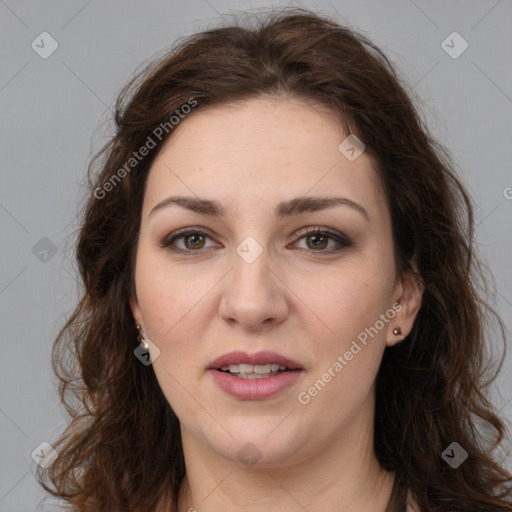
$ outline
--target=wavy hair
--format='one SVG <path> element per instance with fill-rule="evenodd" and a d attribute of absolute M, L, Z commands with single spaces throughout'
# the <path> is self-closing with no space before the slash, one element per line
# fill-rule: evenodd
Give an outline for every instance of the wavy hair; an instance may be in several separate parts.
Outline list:
<path fill-rule="evenodd" d="M 487 286 L 482 264 L 475 255 L 473 206 L 447 151 L 434 140 L 413 101 L 412 93 L 386 56 L 366 36 L 306 9 L 287 9 L 260 17 L 256 26 L 238 24 L 206 30 L 184 38 L 133 76 L 118 97 L 115 110 L 115 134 L 89 163 L 89 194 L 84 205 L 76 247 L 76 256 L 83 286 L 83 296 L 57 336 L 52 351 L 53 369 L 59 381 L 60 396 L 71 421 L 53 444 L 59 455 L 50 467 L 37 474 L 42 487 L 76 511 L 158 511 L 166 504 L 174 510 L 185 469 L 178 419 L 163 395 L 151 366 L 142 365 L 133 352 L 139 343 L 128 300 L 134 293 L 134 267 L 143 198 L 147 174 L 160 148 L 173 133 L 170 129 L 159 141 L 154 131 L 169 122 L 169 116 L 193 98 L 198 109 L 266 95 L 282 98 L 296 98 L 327 107 L 347 133 L 356 134 L 375 161 L 390 210 L 397 272 L 414 272 L 424 287 L 422 304 L 412 331 L 402 343 L 386 349 L 377 378 L 374 435 L 375 453 L 382 467 L 398 476 L 392 500 L 398 504 L 408 491 L 423 511 L 510 511 L 511 476 L 492 453 L 505 437 L 506 428 L 484 391 L 502 366 L 491 360 L 486 348 L 492 337 L 505 339 L 503 322 L 483 298 Z M 440 455 L 455 440 L 469 455 L 465 462 L 453 470 Z M 152 137 L 155 147 L 135 163 L 129 159 Z"/>

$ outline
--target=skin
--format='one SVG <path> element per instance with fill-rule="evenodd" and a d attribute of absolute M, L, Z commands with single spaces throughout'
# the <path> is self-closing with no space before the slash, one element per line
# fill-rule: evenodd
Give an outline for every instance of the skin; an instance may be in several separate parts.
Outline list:
<path fill-rule="evenodd" d="M 345 136 L 339 124 L 324 111 L 297 99 L 267 97 L 197 110 L 178 125 L 150 168 L 144 199 L 135 273 L 137 296 L 129 300 L 135 323 L 143 325 L 143 333 L 161 352 L 152 365 L 164 395 L 180 420 L 187 474 L 180 490 L 179 511 L 235 511 L 243 508 L 253 511 L 385 511 L 395 475 L 381 470 L 373 450 L 373 418 L 375 402 L 375 380 L 384 349 L 404 339 L 411 329 L 421 303 L 422 290 L 410 274 L 398 278 L 393 253 L 390 214 L 371 158 L 365 152 L 351 162 L 337 148 Z M 263 400 L 239 400 L 224 393 L 205 370 L 215 358 L 232 350 L 273 350 L 299 362 L 305 369 L 298 382 L 276 396 Z M 373 324 L 396 303 L 402 307 L 351 361 L 307 404 L 300 403 L 297 396 L 313 385 L 364 330 Z M 273 209 L 279 202 L 303 196 L 345 196 L 365 208 L 369 219 L 347 204 L 276 220 Z M 226 218 L 211 218 L 171 204 L 150 214 L 153 207 L 171 195 L 215 199 L 227 208 Z M 334 240 L 296 235 L 304 227 L 329 228 L 350 238 L 352 245 L 344 248 Z M 180 228 L 205 230 L 209 236 L 176 239 L 173 246 L 189 254 L 178 253 L 159 244 Z M 264 251 L 250 264 L 235 249 L 248 235 L 254 238 Z M 249 441 L 261 454 L 257 464 L 249 466 L 240 461 L 236 453 Z M 402 335 L 393 335 L 394 327 L 401 327 Z"/>

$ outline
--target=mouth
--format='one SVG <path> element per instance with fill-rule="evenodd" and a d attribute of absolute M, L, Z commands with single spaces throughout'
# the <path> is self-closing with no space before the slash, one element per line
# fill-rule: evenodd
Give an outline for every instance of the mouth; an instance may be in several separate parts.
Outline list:
<path fill-rule="evenodd" d="M 221 368 L 217 368 L 217 371 L 223 372 L 234 377 L 242 379 L 261 379 L 273 377 L 279 375 L 284 372 L 301 371 L 298 369 L 293 369 L 274 363 L 273 364 L 257 365 L 243 363 L 241 364 L 234 364 L 222 366 Z"/>
<path fill-rule="evenodd" d="M 235 351 L 223 355 L 214 360 L 208 367 L 209 370 L 217 370 L 241 378 L 267 378 L 273 375 L 277 375 L 283 372 L 299 370 L 304 370 L 303 366 L 299 363 L 287 357 L 272 351 L 262 351 L 255 353 L 249 353 L 241 351 Z"/>
<path fill-rule="evenodd" d="M 299 363 L 287 357 L 272 351 L 264 351 L 252 354 L 240 351 L 236 351 L 222 355 L 210 364 L 207 370 L 220 389 L 238 400 L 264 400 L 277 395 L 298 382 L 304 372 L 304 367 Z"/>

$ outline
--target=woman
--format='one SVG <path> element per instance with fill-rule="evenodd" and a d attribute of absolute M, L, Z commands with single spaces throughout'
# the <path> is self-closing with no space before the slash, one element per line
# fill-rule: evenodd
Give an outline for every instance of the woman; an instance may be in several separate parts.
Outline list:
<path fill-rule="evenodd" d="M 118 132 L 102 151 L 101 173 L 94 177 L 77 246 L 77 256 L 85 289 L 81 302 L 55 341 L 55 370 L 61 381 L 61 397 L 74 418 L 54 447 L 60 455 L 41 478 L 44 487 L 79 511 L 217 511 L 221 510 L 468 511 L 512 511 L 509 491 L 512 477 L 494 458 L 492 450 L 504 437 L 504 425 L 485 396 L 484 326 L 494 314 L 481 300 L 476 291 L 471 200 L 450 167 L 450 159 L 431 138 L 387 58 L 362 36 L 304 9 L 271 16 L 257 28 L 228 27 L 196 34 L 137 75 L 119 96 L 115 118 Z M 69 348 L 77 365 L 69 367 L 65 352 Z"/>

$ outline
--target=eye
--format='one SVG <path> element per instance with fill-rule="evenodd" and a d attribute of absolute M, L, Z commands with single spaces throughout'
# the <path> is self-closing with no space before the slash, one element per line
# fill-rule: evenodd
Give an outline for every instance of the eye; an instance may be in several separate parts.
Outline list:
<path fill-rule="evenodd" d="M 299 239 L 306 239 L 306 249 L 313 250 L 313 252 L 324 252 L 331 253 L 342 249 L 342 248 L 351 246 L 352 244 L 351 240 L 346 236 L 336 232 L 325 229 L 317 228 L 307 228 L 298 233 Z M 325 250 L 329 241 L 337 243 L 339 247 L 326 251 Z M 310 240 L 313 244 L 309 244 Z"/>
<path fill-rule="evenodd" d="M 189 230 L 185 231 L 179 232 L 161 242 L 161 246 L 170 248 L 172 250 L 180 252 L 201 252 L 204 248 L 205 238 L 212 238 L 206 233 L 199 230 Z M 176 247 L 174 242 L 184 240 L 185 247 Z"/>
<path fill-rule="evenodd" d="M 317 228 L 307 228 L 297 233 L 298 240 L 306 239 L 307 246 L 305 250 L 312 250 L 313 252 L 332 253 L 352 245 L 351 240 L 343 234 L 325 229 Z M 163 240 L 160 244 L 162 248 L 168 248 L 173 251 L 185 253 L 201 253 L 207 249 L 205 246 L 205 240 L 210 237 L 206 232 L 199 230 L 192 230 L 188 230 L 175 233 Z M 329 242 L 335 242 L 339 247 L 325 251 Z M 177 242 L 184 241 L 184 246 L 179 247 Z M 312 240 L 312 244 L 307 243 Z"/>

